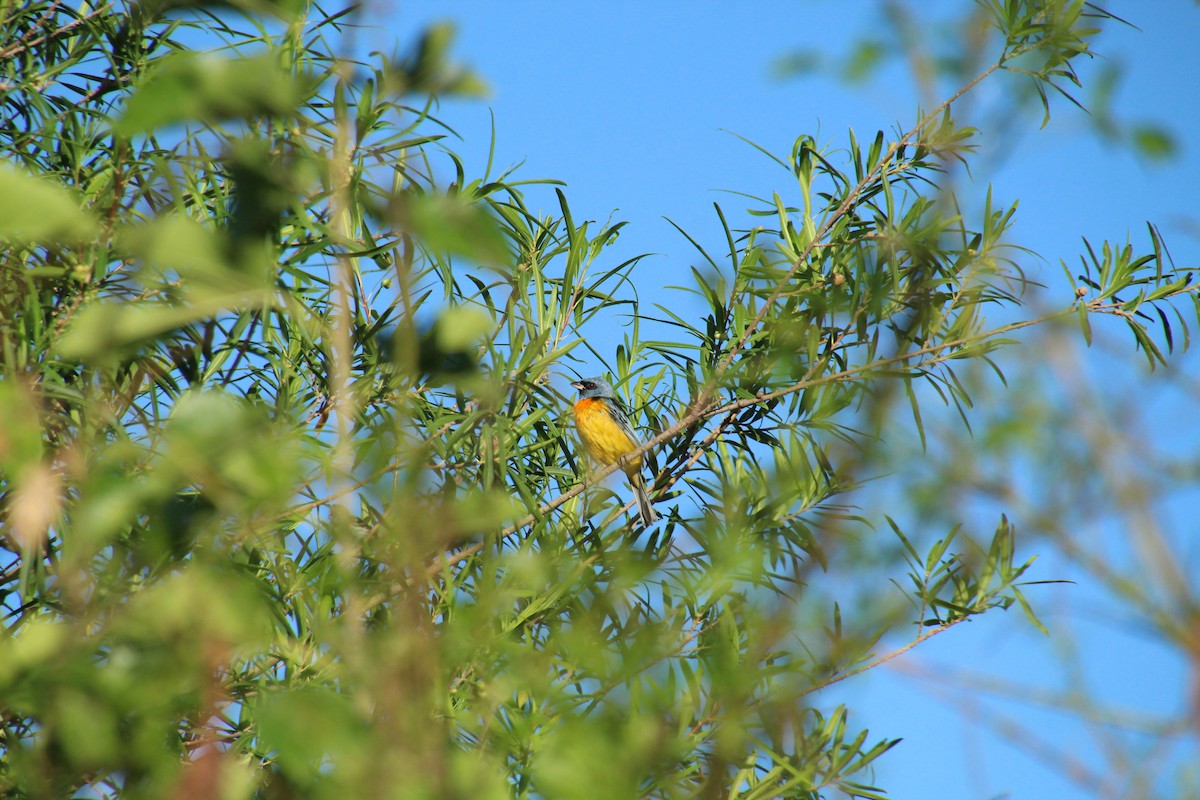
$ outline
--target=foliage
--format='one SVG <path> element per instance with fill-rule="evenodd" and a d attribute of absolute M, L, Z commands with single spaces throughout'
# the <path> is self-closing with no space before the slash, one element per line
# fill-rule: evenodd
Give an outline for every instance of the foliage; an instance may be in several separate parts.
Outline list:
<path fill-rule="evenodd" d="M 1185 341 L 1195 284 L 1167 264 L 1156 232 L 1144 256 L 1127 247 L 1089 248 L 1076 303 L 1042 316 L 1020 316 L 1028 282 L 1006 237 L 1017 206 L 988 199 L 978 219 L 967 219 L 943 180 L 948 165 L 972 160 L 975 131 L 954 121 L 957 98 L 1006 71 L 1024 76 L 1040 99 L 1069 89 L 1102 11 L 1074 2 L 987 2 L 996 61 L 902 132 L 828 145 L 803 134 L 778 162 L 788 180 L 735 225 L 716 209 L 727 251 L 703 257 L 686 288 L 706 309 L 701 319 L 640 300 L 630 280 L 640 258 L 613 264 L 608 254 L 623 225 L 583 221 L 558 189 L 556 214 L 535 214 L 526 195 L 549 190 L 507 174 L 468 176 L 434 114 L 438 95 L 478 92 L 483 83 L 448 60 L 449 29 L 434 28 L 404 56 L 355 59 L 341 39 L 354 14 L 293 3 L 79 5 L 42 1 L 3 5 L 0 263 L 0 474 L 4 522 L 0 661 L 0 783 L 7 796 L 236 797 L 877 797 L 870 766 L 895 743 L 857 730 L 846 707 L 825 708 L 816 693 L 972 616 L 1018 603 L 1035 623 L 1008 520 L 982 539 L 955 528 L 923 554 L 894 522 L 858 518 L 840 498 L 863 478 L 852 453 L 876 447 L 901 395 L 921 431 L 924 386 L 963 411 L 972 402 L 959 365 L 994 362 L 1014 331 L 1076 314 L 1086 333 L 1097 314 L 1122 318 L 1153 366 Z M 653 450 L 653 494 L 665 521 L 643 531 L 627 497 L 580 461 L 567 420 L 562 371 L 582 362 L 604 362 Z M 884 594 L 860 572 L 863 524 L 894 528 L 906 564 L 880 564 L 899 590 Z M 627 320 L 625 338 L 612 356 L 587 345 L 587 334 Z"/>

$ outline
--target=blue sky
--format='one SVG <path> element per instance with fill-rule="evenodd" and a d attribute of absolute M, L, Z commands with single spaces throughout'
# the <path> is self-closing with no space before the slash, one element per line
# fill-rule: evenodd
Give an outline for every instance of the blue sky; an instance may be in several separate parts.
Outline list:
<path fill-rule="evenodd" d="M 477 173 L 484 169 L 493 114 L 499 167 L 525 162 L 518 176 L 562 179 L 577 218 L 629 220 L 612 259 L 653 252 L 638 268 L 644 300 L 669 301 L 653 287 L 677 283 L 697 258 L 666 217 L 718 251 L 722 236 L 711 208 L 715 200 L 736 214 L 747 204 L 728 190 L 761 193 L 788 189 L 786 175 L 733 133 L 784 154 L 801 132 L 836 146 L 852 127 L 861 140 L 911 122 L 918 99 L 905 65 L 892 63 L 866 82 L 849 84 L 835 74 L 855 42 L 879 26 L 879 4 L 869 2 L 735 3 L 502 3 L 466 0 L 369 6 L 361 46 L 390 52 L 432 21 L 453 19 L 461 32 L 453 51 L 493 87 L 488 99 L 444 103 L 438 115 L 464 138 L 453 147 Z M 1011 614 L 988 617 L 938 637 L 899 664 L 838 688 L 823 699 L 848 702 L 875 735 L 906 738 L 882 763 L 875 779 L 896 798 L 1082 798 L 1095 796 L 1030 754 L 1043 744 L 983 723 L 999 714 L 1019 719 L 1048 743 L 1071 751 L 1084 768 L 1103 769 L 1104 745 L 1069 716 L 982 694 L 968 701 L 912 673 L 938 663 L 1061 690 L 1072 679 L 1134 711 L 1175 710 L 1186 700 L 1184 663 L 1155 644 L 1122 609 L 1052 553 L 1046 553 L 1041 578 L 1068 573 L 1080 583 L 1041 594 L 1055 638 L 1047 641 Z M 1042 256 L 1021 261 L 1037 280 L 1060 282 L 1059 258 L 1075 264 L 1084 238 L 1146 245 L 1145 220 L 1158 223 L 1178 263 L 1195 265 L 1200 224 L 1194 196 L 1200 165 L 1197 145 L 1200 6 L 1183 0 L 1159 0 L 1153 3 L 1115 3 L 1110 7 L 1140 29 L 1112 25 L 1095 46 L 1106 57 L 1078 65 L 1086 83 L 1110 65 L 1124 72 L 1111 106 L 1126 124 L 1159 123 L 1173 134 L 1180 151 L 1173 160 L 1158 164 L 1095 134 L 1095 120 L 1058 99 L 1046 129 L 1021 124 L 1019 134 L 984 132 L 984 162 L 963 194 L 981 199 L 990 181 L 998 201 L 1021 200 L 1014 238 Z M 1151 414 L 1140 421 L 1168 453 L 1179 440 L 1195 441 L 1195 425 L 1179 426 L 1183 398 L 1155 394 Z M 832 69 L 784 81 L 774 76 L 777 60 L 797 51 L 818 52 Z M 1194 539 L 1190 496 L 1172 506 L 1173 536 Z M 1086 674 L 1064 676 L 1056 658 L 1068 647 L 1078 648 Z M 967 2 L 912 3 L 936 20 Z M 1195 578 L 1199 554 L 1193 545 L 1185 569 Z M 983 95 L 985 102 L 1010 84 L 1001 81 Z M 541 206 L 556 212 L 551 192 Z M 1133 369 L 1120 380 L 1138 380 Z"/>

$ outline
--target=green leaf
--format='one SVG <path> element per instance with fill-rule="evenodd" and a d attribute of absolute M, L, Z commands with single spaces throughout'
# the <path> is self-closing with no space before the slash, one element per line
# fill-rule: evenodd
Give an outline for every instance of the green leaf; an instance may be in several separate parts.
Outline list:
<path fill-rule="evenodd" d="M 167 280 L 184 279 L 179 289 L 192 300 L 198 295 L 226 295 L 265 289 L 272 275 L 262 268 L 266 264 L 256 264 L 254 269 L 247 269 L 246 258 L 231 259 L 233 249 L 228 238 L 194 220 L 179 214 L 164 215 L 145 225 L 133 226 L 122 231 L 119 238 L 122 245 L 143 262 L 147 270 Z"/>
<path fill-rule="evenodd" d="M 1088 308 L 1085 304 L 1079 303 L 1076 307 L 1076 313 L 1079 318 L 1080 325 L 1086 344 L 1090 347 L 1092 343 L 1092 331 L 1090 323 L 1090 316 Z"/>
<path fill-rule="evenodd" d="M 881 64 L 886 54 L 886 46 L 878 41 L 865 39 L 857 43 L 843 65 L 843 75 L 846 80 L 852 82 L 861 82 L 867 80 Z"/>
<path fill-rule="evenodd" d="M 253 652 L 262 647 L 272 634 L 268 605 L 269 597 L 252 577 L 243 572 L 236 572 L 223 565 L 215 566 L 191 564 L 188 568 L 173 574 L 134 596 L 127 611 L 120 619 L 117 628 L 130 637 L 161 641 L 179 641 L 194 649 L 204 645 L 217 645 L 238 651 Z M 195 613 L 202 607 L 204 614 Z"/>
<path fill-rule="evenodd" d="M 459 306 L 447 310 L 439 317 L 434 329 L 437 346 L 445 351 L 461 351 L 479 343 L 493 328 L 495 324 L 490 316 L 477 309 Z"/>
<path fill-rule="evenodd" d="M 393 204 L 393 211 L 397 222 L 418 239 L 433 253 L 460 255 L 478 263 L 496 267 L 507 267 L 513 260 L 496 220 L 479 205 L 458 194 L 407 192 L 396 197 Z"/>
<path fill-rule="evenodd" d="M 1145 297 L 1145 301 L 1151 302 L 1189 290 L 1190 286 L 1189 278 L 1186 276 L 1175 281 L 1170 282 L 1160 286 L 1151 292 Z"/>
<path fill-rule="evenodd" d="M 11 477 L 20 475 L 42 460 L 44 452 L 43 431 L 35 396 L 21 381 L 0 380 L 0 418 L 5 422 L 0 428 L 0 473 Z"/>
<path fill-rule="evenodd" d="M 219 8 L 226 6 L 258 14 L 269 14 L 283 20 L 292 19 L 305 11 L 309 6 L 306 0 L 222 0 L 218 2 L 214 0 L 139 0 L 138 6 L 140 11 L 148 17 L 155 18 L 169 10 L 177 12 L 181 9 L 215 7 Z"/>
<path fill-rule="evenodd" d="M 60 652 L 72 642 L 72 632 L 67 625 L 45 618 L 34 618 L 22 627 L 15 635 L 7 635 L 0 642 L 0 685 L 6 684 L 23 671 L 35 669 L 60 657 Z"/>
<path fill-rule="evenodd" d="M 298 472 L 302 454 L 297 443 L 287 438 L 284 431 L 271 424 L 262 409 L 229 393 L 215 389 L 186 391 L 176 402 L 165 427 L 165 445 L 162 463 L 171 465 L 187 485 L 203 487 L 225 509 L 243 505 L 265 510 L 274 502 L 285 500 Z"/>
<path fill-rule="evenodd" d="M 84 209 L 82 198 L 71 189 L 58 183 L 50 177 L 32 175 L 10 164 L 0 162 L 0 240 L 29 243 L 65 243 L 82 241 L 94 235 L 97 229 L 96 220 Z"/>
<path fill-rule="evenodd" d="M 340 770 L 353 770 L 353 764 L 361 762 L 365 755 L 358 747 L 364 738 L 365 727 L 358 719 L 348 699 L 335 691 L 315 686 L 309 686 L 290 691 L 267 694 L 256 709 L 260 747 L 263 751 L 272 753 L 282 769 L 295 781 L 306 783 L 319 775 L 323 764 L 330 763 Z"/>
<path fill-rule="evenodd" d="M 1049 637 L 1050 633 L 1044 624 L 1036 614 L 1034 610 L 1022 592 L 1014 586 L 1011 591 L 1025 615 L 1027 620 L 1038 630 L 1045 636 Z"/>
<path fill-rule="evenodd" d="M 55 698 L 54 707 L 57 734 L 68 757 L 77 764 L 99 766 L 111 762 L 117 755 L 120 736 L 118 721 L 111 708 L 91 692 L 83 691 L 76 687 L 68 687 Z"/>
<path fill-rule="evenodd" d="M 1141 154 L 1151 160 L 1158 161 L 1163 161 L 1174 157 L 1178 151 L 1177 143 L 1169 131 L 1159 127 L 1147 124 L 1134 126 L 1131 132 L 1133 144 Z"/>
<path fill-rule="evenodd" d="M 456 32 L 454 24 L 442 22 L 430 26 L 422 35 L 413 54 L 394 66 L 394 76 L 399 79 L 399 85 L 391 88 L 403 92 L 421 92 L 429 94 L 452 94 L 468 96 L 481 96 L 487 93 L 487 87 L 483 80 L 470 70 L 450 62 L 448 54 Z"/>
<path fill-rule="evenodd" d="M 114 134 L 125 137 L 150 132 L 167 125 L 191 121 L 210 123 L 256 116 L 289 116 L 311 91 L 314 81 L 304 76 L 298 76 L 281 66 L 279 56 L 272 53 L 246 58 L 236 58 L 183 51 L 164 57 L 128 99 L 123 113 L 113 125 Z"/>
<path fill-rule="evenodd" d="M 132 350 L 159 336 L 180 327 L 212 317 L 222 312 L 249 305 L 266 305 L 271 297 L 266 290 L 225 294 L 212 294 L 186 305 L 145 301 L 140 303 L 96 302 L 83 308 L 74 318 L 59 342 L 57 353 L 70 361 L 101 362 L 123 358 Z"/>
<path fill-rule="evenodd" d="M 1165 358 L 1150 336 L 1139 322 L 1131 318 L 1125 318 L 1128 326 L 1147 358 L 1150 369 L 1153 370 L 1156 366 L 1156 362 L 1166 365 Z"/>
<path fill-rule="evenodd" d="M 821 54 L 815 50 L 798 50 L 776 59 L 771 66 L 773 76 L 779 79 L 789 79 L 808 75 L 817 71 L 821 68 L 823 61 Z"/>

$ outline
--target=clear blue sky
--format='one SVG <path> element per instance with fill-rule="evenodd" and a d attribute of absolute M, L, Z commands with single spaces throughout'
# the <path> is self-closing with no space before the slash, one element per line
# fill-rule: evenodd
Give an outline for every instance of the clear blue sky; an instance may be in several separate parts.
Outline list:
<path fill-rule="evenodd" d="M 439 115 L 465 139 L 453 148 L 478 172 L 483 170 L 494 113 L 499 166 L 524 162 L 520 176 L 562 179 L 577 218 L 629 220 L 613 259 L 655 252 L 639 269 L 642 291 L 676 282 L 696 260 L 687 242 L 663 219 L 668 217 L 717 250 L 722 239 L 711 208 L 714 200 L 736 212 L 746 203 L 722 190 L 764 193 L 787 188 L 779 168 L 726 130 L 783 154 L 801 132 L 837 145 L 853 127 L 861 140 L 911 122 L 918 99 L 903 63 L 886 68 L 867 83 L 849 84 L 825 72 L 785 81 L 772 77 L 775 60 L 799 50 L 816 51 L 834 65 L 877 23 L 880 5 L 869 1 L 741 4 L 709 2 L 509 3 L 456 1 L 371 5 L 366 21 L 380 29 L 360 33 L 364 47 L 390 51 L 432 21 L 454 19 L 461 32 L 453 52 L 487 79 L 493 93 L 484 101 L 446 103 Z M 1022 201 L 1014 238 L 1043 256 L 1021 264 L 1046 283 L 1060 280 L 1059 258 L 1076 264 L 1082 238 L 1145 243 L 1145 220 L 1158 222 L 1178 262 L 1195 265 L 1200 227 L 1195 187 L 1200 174 L 1200 135 L 1195 134 L 1200 103 L 1200 7 L 1184 0 L 1156 0 L 1152 3 L 1114 3 L 1111 7 L 1141 30 L 1112 26 L 1096 45 L 1107 58 L 1079 65 L 1086 82 L 1107 64 L 1125 69 L 1112 107 L 1124 122 L 1158 122 L 1174 134 L 1181 153 L 1167 164 L 1154 164 L 1095 136 L 1088 117 L 1062 100 L 1054 102 L 1055 117 L 1043 131 L 1027 125 L 1017 138 L 983 139 L 986 152 L 1004 154 L 994 170 L 976 170 L 976 197 L 992 182 L 998 201 Z M 1102 747 L 1068 717 L 1008 701 L 944 701 L 939 688 L 908 673 L 938 662 L 1061 689 L 1065 679 L 1053 658 L 1058 639 L 1047 642 L 1011 615 L 996 615 L 947 633 L 903 662 L 824 698 L 849 703 L 873 735 L 906 738 L 884 761 L 875 777 L 898 800 L 1007 797 L 1068 799 L 1093 797 L 980 721 L 995 713 L 1017 718 L 1094 768 L 1103 761 Z M 1184 664 L 1133 627 L 1100 623 L 1116 610 L 1078 574 L 1079 586 L 1057 588 L 1050 623 L 1062 622 L 1059 603 L 1068 602 L 1089 688 L 1135 711 L 1173 710 L 1186 699 Z M 1175 514 L 1182 535 L 1194 535 L 1194 507 L 1181 503 Z M 969 4 L 941 1 L 911 4 L 929 14 Z M 1048 554 L 1045 578 L 1062 564 Z"/>

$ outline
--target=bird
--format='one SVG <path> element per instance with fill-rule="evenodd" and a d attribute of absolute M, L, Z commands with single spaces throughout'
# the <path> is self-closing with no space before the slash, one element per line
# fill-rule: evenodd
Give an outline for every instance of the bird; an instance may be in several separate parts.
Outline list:
<path fill-rule="evenodd" d="M 648 527 L 658 518 L 649 500 L 641 471 L 644 456 L 640 453 L 626 459 L 640 447 L 641 443 L 611 386 L 601 377 L 581 378 L 570 385 L 581 393 L 573 408 L 575 423 L 582 444 L 589 456 L 604 467 L 619 462 L 635 493 L 642 521 Z"/>

